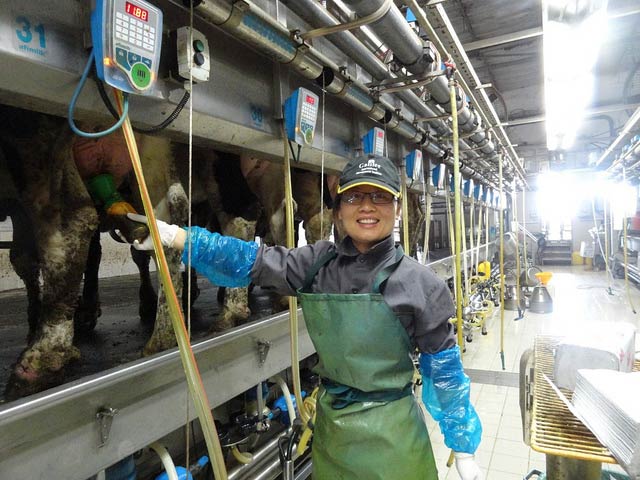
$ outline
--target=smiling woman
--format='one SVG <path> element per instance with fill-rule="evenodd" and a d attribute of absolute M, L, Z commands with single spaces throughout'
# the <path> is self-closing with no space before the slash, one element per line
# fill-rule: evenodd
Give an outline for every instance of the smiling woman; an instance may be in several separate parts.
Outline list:
<path fill-rule="evenodd" d="M 380 188 L 369 185 L 362 185 L 349 190 L 340 196 L 340 201 L 336 206 L 335 218 L 341 223 L 344 234 L 350 237 L 357 250 L 363 253 L 391 234 L 397 217 L 400 213 L 400 207 L 397 201 L 397 197 Z"/>
<path fill-rule="evenodd" d="M 343 236 L 338 242 L 322 241 L 296 248 L 271 247 L 215 234 L 193 227 L 187 231 L 167 224 L 158 224 L 165 246 L 190 249 L 192 266 L 221 286 L 247 285 L 250 281 L 284 295 L 297 295 L 304 314 L 305 324 L 320 360 L 314 369 L 322 379 L 317 404 L 312 455 L 314 479 L 321 480 L 345 478 L 428 480 L 438 477 L 428 432 L 412 391 L 414 368 L 410 355 L 419 349 L 423 385 L 422 395 L 426 407 L 440 424 L 447 446 L 455 451 L 456 464 L 461 480 L 480 480 L 482 475 L 473 455 L 480 441 L 482 426 L 469 398 L 470 381 L 464 373 L 449 318 L 455 313 L 448 287 L 430 269 L 408 257 L 395 245 L 392 233 L 399 210 L 400 178 L 396 165 L 386 157 L 352 158 L 341 173 L 338 190 L 339 200 L 334 211 Z M 136 248 L 144 248 L 149 242 L 143 241 Z M 189 254 L 185 249 L 182 257 L 185 262 Z"/>

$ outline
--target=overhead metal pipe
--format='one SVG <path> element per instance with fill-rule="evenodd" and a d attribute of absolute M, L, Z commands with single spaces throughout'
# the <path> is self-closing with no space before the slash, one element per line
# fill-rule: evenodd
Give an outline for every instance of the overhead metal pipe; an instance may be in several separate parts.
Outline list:
<path fill-rule="evenodd" d="M 398 118 L 391 105 L 373 98 L 369 93 L 367 87 L 354 80 L 347 82 L 338 74 L 338 66 L 326 58 L 323 54 L 312 47 L 304 46 L 297 42 L 285 27 L 255 5 L 247 1 L 233 3 L 228 0 L 213 0 L 197 4 L 195 10 L 196 14 L 258 50 L 269 58 L 289 66 L 305 77 L 314 80 L 320 85 L 324 84 L 328 91 L 335 94 L 373 119 L 387 124 L 387 128 L 412 141 L 423 138 L 426 132 L 422 129 Z M 333 71 L 328 75 L 327 68 Z M 190 0 L 185 0 L 188 5 Z"/>
<path fill-rule="evenodd" d="M 638 107 L 633 114 L 627 121 L 618 136 L 605 151 L 601 156 L 596 162 L 596 166 L 598 166 L 613 152 L 620 142 L 624 140 L 628 134 L 635 126 L 640 120 L 640 107 Z"/>
<path fill-rule="evenodd" d="M 350 32 L 338 32 L 331 35 L 326 38 L 366 70 L 375 80 L 380 81 L 394 77 L 388 70 L 387 66 L 381 61 Z M 339 21 L 319 3 L 313 0 L 284 0 L 284 4 L 306 22 L 315 27 L 322 27 L 338 25 Z M 434 118 L 427 122 L 441 136 L 450 135 L 451 131 L 444 121 L 437 118 L 440 114 L 426 105 L 422 99 L 412 91 L 403 91 L 395 94 L 421 118 Z M 437 146 L 438 152 L 431 148 L 427 148 L 428 153 L 438 157 L 443 154 L 443 150 Z M 484 131 L 479 131 L 478 136 L 470 137 L 476 144 L 484 139 Z M 461 147 L 467 151 L 472 149 L 466 142 L 460 142 Z M 478 155 L 474 152 L 467 152 L 466 157 L 478 158 Z M 479 119 L 478 115 L 474 113 L 475 118 Z"/>
<path fill-rule="evenodd" d="M 370 24 L 370 28 L 378 35 L 393 52 L 395 59 L 409 71 L 417 75 L 422 74 L 433 68 L 433 59 L 425 53 L 425 46 L 423 41 L 409 25 L 397 7 L 393 4 L 386 14 L 376 22 Z M 459 129 L 466 133 L 475 132 L 475 143 L 483 142 L 485 138 L 485 134 L 479 127 L 461 89 L 456 90 Z M 447 112 L 452 113 L 447 79 L 443 77 L 437 77 L 426 86 L 433 100 Z M 364 16 L 376 11 L 382 6 L 385 0 L 343 0 L 360 16 Z M 484 142 L 483 147 L 483 153 L 492 153 L 495 149 L 493 142 Z"/>
<path fill-rule="evenodd" d="M 380 60 L 350 32 L 340 32 L 329 35 L 326 39 L 334 44 L 343 52 L 355 61 L 376 80 L 380 81 L 386 79 L 393 78 L 385 64 Z M 283 3 L 306 22 L 315 27 L 333 26 L 339 24 L 338 20 L 319 3 L 313 0 L 284 0 Z M 437 113 L 431 109 L 413 92 L 399 92 L 395 95 L 412 108 L 419 117 L 438 117 Z M 441 119 L 428 122 L 441 136 L 451 133 L 449 128 Z"/>
<path fill-rule="evenodd" d="M 425 55 L 423 42 L 410 27 L 404 17 L 396 6 L 392 5 L 386 14 L 379 20 L 369 25 L 371 29 L 375 31 L 393 52 L 396 59 L 404 65 L 411 73 L 420 74 L 431 68 L 432 60 Z M 366 16 L 380 9 L 385 2 L 384 0 L 343 0 L 345 4 L 351 7 L 360 16 Z"/>

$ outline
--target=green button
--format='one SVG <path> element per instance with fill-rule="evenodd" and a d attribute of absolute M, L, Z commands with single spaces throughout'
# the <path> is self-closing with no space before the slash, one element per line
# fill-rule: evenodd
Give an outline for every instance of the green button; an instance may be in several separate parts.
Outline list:
<path fill-rule="evenodd" d="M 203 42 L 201 40 L 197 39 L 193 41 L 193 47 L 196 53 L 197 52 L 203 52 L 205 48 L 205 46 Z"/>
<path fill-rule="evenodd" d="M 134 87 L 141 90 L 145 89 L 151 84 L 152 78 L 152 74 L 149 68 L 143 63 L 140 62 L 133 65 L 131 71 L 131 77 Z"/>
<path fill-rule="evenodd" d="M 304 138 L 306 143 L 310 145 L 311 145 L 313 141 L 314 133 L 312 128 L 308 128 L 304 133 Z"/>

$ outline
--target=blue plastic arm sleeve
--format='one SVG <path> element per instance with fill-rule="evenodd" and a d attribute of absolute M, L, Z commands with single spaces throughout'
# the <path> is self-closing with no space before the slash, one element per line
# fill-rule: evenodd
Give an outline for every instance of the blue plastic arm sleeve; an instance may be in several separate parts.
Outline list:
<path fill-rule="evenodd" d="M 422 399 L 427 409 L 434 419 L 439 422 L 441 431 L 444 436 L 446 446 L 457 452 L 474 454 L 481 440 L 482 428 L 480 420 L 474 408 L 470 402 L 470 380 L 463 370 L 460 355 L 460 347 L 456 346 L 434 354 L 422 353 L 420 357 L 420 370 L 423 378 Z"/>
<path fill-rule="evenodd" d="M 191 248 L 191 265 L 200 273 L 204 275 L 215 285 L 227 287 L 243 287 L 250 284 L 250 272 L 256 258 L 258 246 L 255 242 L 248 242 L 236 238 L 213 233 L 199 227 L 192 227 L 187 231 L 188 235 L 182 257 L 182 261 L 186 266 L 189 256 L 189 248 Z"/>

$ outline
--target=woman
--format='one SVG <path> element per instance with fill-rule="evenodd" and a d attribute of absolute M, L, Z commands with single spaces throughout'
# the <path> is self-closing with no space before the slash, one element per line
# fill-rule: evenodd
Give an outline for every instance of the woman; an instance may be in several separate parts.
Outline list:
<path fill-rule="evenodd" d="M 261 246 L 194 227 L 190 231 L 158 221 L 162 243 L 166 246 L 184 250 L 183 260 L 186 264 L 190 247 L 192 265 L 217 285 L 238 287 L 254 283 L 286 295 L 298 294 L 306 325 L 319 357 L 316 369 L 322 379 L 314 433 L 313 456 L 314 479 L 436 480 L 438 476 L 427 430 L 412 391 L 413 366 L 410 354 L 418 348 L 423 382 L 422 397 L 429 412 L 440 424 L 447 446 L 454 450 L 458 473 L 463 480 L 480 480 L 482 476 L 473 455 L 480 441 L 482 428 L 469 399 L 470 382 L 464 373 L 449 318 L 456 313 L 447 287 L 431 270 L 405 255 L 400 247 L 395 247 L 392 232 L 399 212 L 400 181 L 397 168 L 387 157 L 351 159 L 341 174 L 333 216 L 345 238 L 336 244 L 327 240 L 294 249 Z M 152 249 L 151 238 L 133 245 L 140 249 Z M 131 219 L 145 222 L 145 217 L 131 215 Z"/>

